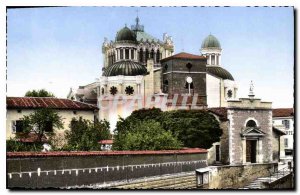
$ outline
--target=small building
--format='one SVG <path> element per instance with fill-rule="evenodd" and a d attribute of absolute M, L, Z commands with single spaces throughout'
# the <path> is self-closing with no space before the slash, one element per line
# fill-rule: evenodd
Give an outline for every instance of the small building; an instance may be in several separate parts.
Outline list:
<path fill-rule="evenodd" d="M 73 118 L 79 119 L 79 117 L 92 121 L 96 120 L 98 115 L 98 109 L 96 106 L 85 103 L 74 101 L 67 99 L 48 97 L 7 97 L 6 100 L 7 107 L 6 124 L 6 139 L 14 138 L 17 134 L 21 134 L 24 130 L 22 126 L 22 118 L 26 115 L 32 114 L 35 110 L 43 108 L 55 109 L 62 118 L 63 128 L 61 129 L 54 129 L 50 123 L 47 132 L 55 132 L 56 136 L 63 140 L 64 132 L 67 129 L 69 129 L 69 124 Z M 32 137 L 29 141 L 32 141 Z M 28 141 L 27 139 L 24 141 Z"/>
<path fill-rule="evenodd" d="M 273 127 L 284 132 L 286 134 L 282 136 L 280 142 L 281 147 L 280 154 L 280 159 L 283 161 L 289 161 L 293 159 L 294 147 L 294 109 L 292 108 L 275 108 L 277 109 L 273 109 Z"/>
<path fill-rule="evenodd" d="M 108 151 L 112 150 L 113 140 L 102 140 L 98 142 L 101 146 L 101 150 Z"/>
<path fill-rule="evenodd" d="M 220 142 L 214 143 L 212 147 L 208 151 L 208 164 L 228 164 L 233 165 L 253 163 L 266 163 L 278 161 L 278 158 L 272 156 L 279 153 L 279 143 L 275 149 L 277 139 L 284 134 L 273 128 L 272 121 L 272 102 L 264 102 L 257 98 L 254 98 L 253 85 L 251 84 L 250 90 L 248 98 L 239 98 L 239 100 L 227 100 L 227 107 L 219 108 L 207 108 L 220 122 L 220 126 L 223 130 L 223 134 L 220 139 Z"/>

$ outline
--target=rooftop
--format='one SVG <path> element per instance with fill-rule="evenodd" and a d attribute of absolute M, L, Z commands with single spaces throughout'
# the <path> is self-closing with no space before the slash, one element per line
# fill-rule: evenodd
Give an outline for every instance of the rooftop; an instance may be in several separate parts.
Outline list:
<path fill-rule="evenodd" d="M 7 97 L 6 100 L 7 109 L 25 109 L 46 108 L 59 109 L 68 110 L 95 110 L 99 109 L 96 106 L 80 102 L 67 99 L 50 97 Z"/>
<path fill-rule="evenodd" d="M 197 60 L 201 60 L 205 59 L 206 61 L 206 57 L 204 56 L 196 55 L 184 52 L 183 52 L 176 54 L 172 56 L 162 59 L 161 61 L 165 61 L 171 59 L 188 59 Z"/>
<path fill-rule="evenodd" d="M 273 117 L 292 117 L 294 116 L 294 112 L 293 108 L 275 108 L 277 109 L 273 109 Z"/>

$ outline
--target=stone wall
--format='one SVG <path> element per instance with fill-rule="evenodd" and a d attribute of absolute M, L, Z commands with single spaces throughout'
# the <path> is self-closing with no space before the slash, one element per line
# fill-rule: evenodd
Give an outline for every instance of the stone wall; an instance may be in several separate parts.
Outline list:
<path fill-rule="evenodd" d="M 101 184 L 114 181 L 128 181 L 132 179 L 176 173 L 193 171 L 198 168 L 207 167 L 207 154 L 206 150 L 200 149 L 188 149 L 190 150 L 152 151 L 132 151 L 94 152 L 61 152 L 39 153 L 8 153 L 7 160 L 7 188 L 55 188 L 73 186 L 79 186 L 96 184 Z"/>
<path fill-rule="evenodd" d="M 244 187 L 245 185 L 258 178 L 259 177 L 263 177 L 268 176 L 270 175 L 270 171 L 275 172 L 278 168 L 278 167 L 277 163 L 272 163 L 268 164 L 257 164 L 241 165 L 237 165 L 235 166 L 231 165 L 211 167 L 209 168 L 211 169 L 209 181 L 209 189 L 223 189 L 228 188 L 235 189 Z"/>
<path fill-rule="evenodd" d="M 262 183 L 262 187 L 268 189 L 294 189 L 295 185 L 294 187 L 294 180 L 293 173 L 291 173 L 281 178 L 271 182 L 264 182 Z"/>

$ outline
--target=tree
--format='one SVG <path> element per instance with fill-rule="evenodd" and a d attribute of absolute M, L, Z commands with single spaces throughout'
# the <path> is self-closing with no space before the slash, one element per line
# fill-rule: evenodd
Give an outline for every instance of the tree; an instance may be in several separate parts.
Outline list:
<path fill-rule="evenodd" d="M 143 121 L 154 120 L 160 123 L 161 127 L 166 131 L 170 131 L 175 138 L 182 142 L 185 147 L 196 148 L 194 147 L 206 148 L 206 149 L 211 147 L 213 143 L 220 141 L 220 137 L 222 134 L 222 130 L 219 125 L 219 122 L 215 118 L 215 117 L 206 111 L 202 110 L 183 110 L 169 111 L 163 112 L 159 109 L 156 108 L 152 109 L 143 109 L 135 111 L 128 117 L 125 119 L 121 119 L 117 122 L 115 139 L 119 139 L 118 143 L 123 144 L 125 137 L 126 133 L 131 131 L 131 129 L 135 128 L 138 121 Z M 120 149 L 118 145 L 114 146 L 118 149 Z"/>
<path fill-rule="evenodd" d="M 25 97 L 55 97 L 53 93 L 49 92 L 44 89 L 40 89 L 42 90 L 39 90 L 35 91 L 37 90 L 28 91 L 26 92 Z"/>
<path fill-rule="evenodd" d="M 178 139 L 182 141 L 185 147 L 192 147 L 190 148 L 198 147 L 207 149 L 211 147 L 213 143 L 220 141 L 220 137 L 222 134 L 222 130 L 219 125 L 219 122 L 215 118 L 215 117 L 206 111 L 202 110 L 178 110 L 174 111 L 164 112 L 163 116 L 160 120 L 161 124 L 162 124 L 163 128 L 168 129 L 173 132 L 173 133 Z"/>
<path fill-rule="evenodd" d="M 98 150 L 100 149 L 100 146 L 98 142 L 101 140 L 111 139 L 109 127 L 109 122 L 105 120 L 98 121 L 94 122 L 88 121 L 90 120 L 82 119 L 80 116 L 79 120 L 73 118 L 69 126 L 70 128 L 71 129 L 65 132 L 65 137 L 67 141 L 67 143 L 64 147 L 64 149 L 69 150 L 79 150 L 83 151 Z"/>
<path fill-rule="evenodd" d="M 42 108 L 37 110 L 33 113 L 22 118 L 23 122 L 23 126 L 26 134 L 33 132 L 37 135 L 37 142 L 41 142 L 46 132 L 51 133 L 49 134 L 54 134 L 53 129 L 53 128 L 57 128 L 58 129 L 63 128 L 63 124 L 62 119 L 55 110 L 46 108 Z"/>
<path fill-rule="evenodd" d="M 167 131 L 161 127 L 160 123 L 151 119 L 149 120 L 140 121 L 135 121 L 135 124 L 131 123 L 130 125 L 130 130 L 118 132 L 114 140 L 113 149 L 122 150 L 163 150 L 178 149 L 182 146 L 181 142 L 174 137 L 170 131 Z M 122 121 L 126 123 L 126 119 Z"/>

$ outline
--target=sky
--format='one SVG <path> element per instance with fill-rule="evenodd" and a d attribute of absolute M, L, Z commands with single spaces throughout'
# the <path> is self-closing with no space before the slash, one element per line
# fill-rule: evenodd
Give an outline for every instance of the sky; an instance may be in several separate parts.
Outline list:
<path fill-rule="evenodd" d="M 104 37 L 114 41 L 117 31 L 126 26 L 133 25 L 138 12 L 140 23 L 144 25 L 145 31 L 153 36 L 162 40 L 163 33 L 167 33 L 173 37 L 175 48 L 175 54 L 183 51 L 194 54 L 200 54 L 201 43 L 210 33 L 219 39 L 222 49 L 222 66 L 232 74 L 239 87 L 238 97 L 247 97 L 251 80 L 253 81 L 255 96 L 265 101 L 272 101 L 274 108 L 283 107 L 293 107 L 294 97 L 294 19 L 292 7 L 55 7 L 51 8 L 8 9 L 7 14 L 7 96 L 23 96 L 29 90 L 43 88 L 54 93 L 58 97 L 66 98 L 71 87 L 75 88 L 81 85 L 85 85 L 95 81 L 100 77 L 103 62 L 101 49 Z"/>

